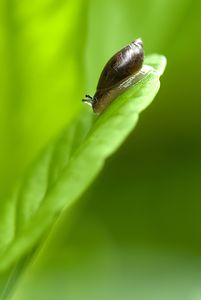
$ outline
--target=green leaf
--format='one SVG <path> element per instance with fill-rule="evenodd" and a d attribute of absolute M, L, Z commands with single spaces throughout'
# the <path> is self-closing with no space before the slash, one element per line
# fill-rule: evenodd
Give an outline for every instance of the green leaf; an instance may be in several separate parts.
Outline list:
<path fill-rule="evenodd" d="M 122 143 L 137 123 L 139 113 L 149 105 L 157 93 L 160 85 L 159 78 L 162 74 L 166 64 L 166 60 L 163 56 L 157 55 L 151 55 L 146 58 L 146 63 L 153 67 L 153 70 L 135 85 L 129 89 L 115 100 L 101 116 L 97 117 L 88 107 L 84 107 L 81 115 L 74 120 L 61 134 L 55 141 L 50 144 L 35 163 L 27 174 L 15 193 L 8 199 L 4 203 L 0 210 L 0 270 L 5 270 L 33 248 L 47 232 L 50 227 L 55 221 L 63 209 L 68 207 L 83 193 L 103 167 L 106 158 L 114 152 Z"/>

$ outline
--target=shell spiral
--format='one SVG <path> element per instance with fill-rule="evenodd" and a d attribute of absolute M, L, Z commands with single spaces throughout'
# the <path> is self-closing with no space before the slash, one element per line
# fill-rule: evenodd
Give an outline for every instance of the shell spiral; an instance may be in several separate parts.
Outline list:
<path fill-rule="evenodd" d="M 83 101 L 91 105 L 94 111 L 99 114 L 120 94 L 128 87 L 134 83 L 130 80 L 130 85 L 124 85 L 124 83 L 129 81 L 133 76 L 139 72 L 143 65 L 144 57 L 143 43 L 141 39 L 137 39 L 122 49 L 112 56 L 103 69 L 99 79 L 97 87 L 96 92 L 93 98 L 87 95 Z"/>
<path fill-rule="evenodd" d="M 141 68 L 143 63 L 144 57 L 143 44 L 141 40 L 142 39 L 137 39 L 130 44 L 119 51 L 114 55 L 112 57 L 107 63 L 103 69 L 103 70 L 100 76 L 97 87 L 97 91 L 101 90 L 110 89 L 117 85 L 131 75 L 133 75 L 138 72 Z"/>

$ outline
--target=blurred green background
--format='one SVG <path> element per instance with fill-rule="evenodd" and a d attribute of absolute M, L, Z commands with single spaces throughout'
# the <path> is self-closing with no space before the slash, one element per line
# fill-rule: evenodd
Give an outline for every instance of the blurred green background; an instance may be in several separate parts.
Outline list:
<path fill-rule="evenodd" d="M 77 0 L 35 0 L 31 2 L 12 0 L 2 0 L 0 4 L 0 88 L 0 194 L 1 202 L 45 144 L 62 129 L 82 107 L 81 99 L 86 93 L 93 94 L 102 68 L 110 56 L 137 37 L 142 37 L 147 54 L 156 52 L 167 56 L 168 66 L 162 79 L 161 90 L 153 103 L 142 115 L 137 127 L 117 153 L 107 161 L 103 171 L 79 202 L 64 214 L 53 230 L 49 239 L 38 256 L 19 282 L 12 299 L 16 300 L 33 299 L 68 299 L 73 300 L 88 299 L 131 299 L 146 300 L 155 299 L 196 300 L 201 299 L 201 200 L 200 189 L 201 167 L 201 92 L 200 88 L 201 48 L 200 34 L 201 22 L 201 5 L 200 1 L 180 0 L 126 0 L 122 1 L 108 0 L 85 1 Z"/>

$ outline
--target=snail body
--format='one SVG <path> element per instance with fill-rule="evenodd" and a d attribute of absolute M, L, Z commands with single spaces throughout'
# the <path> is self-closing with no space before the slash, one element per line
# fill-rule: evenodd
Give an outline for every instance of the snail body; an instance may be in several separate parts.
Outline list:
<path fill-rule="evenodd" d="M 130 87 L 135 81 L 137 75 L 141 69 L 143 64 L 144 58 L 143 43 L 141 39 L 137 39 L 116 53 L 107 63 L 104 67 L 99 79 L 95 95 L 92 97 L 86 94 L 86 98 L 82 100 L 88 104 L 91 105 L 95 113 L 99 114 L 103 112 L 108 105 L 120 94 L 126 89 Z"/>

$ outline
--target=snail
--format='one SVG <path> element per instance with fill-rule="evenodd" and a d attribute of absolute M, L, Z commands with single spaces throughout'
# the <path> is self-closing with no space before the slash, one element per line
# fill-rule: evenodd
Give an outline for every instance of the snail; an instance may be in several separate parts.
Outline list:
<path fill-rule="evenodd" d="M 138 38 L 112 56 L 103 69 L 99 79 L 95 95 L 93 97 L 86 95 L 82 101 L 92 106 L 94 112 L 98 114 L 102 113 L 106 108 L 115 98 L 132 85 L 139 80 L 140 80 L 146 71 L 142 69 L 144 59 L 144 55 L 143 44 L 142 39 Z"/>

